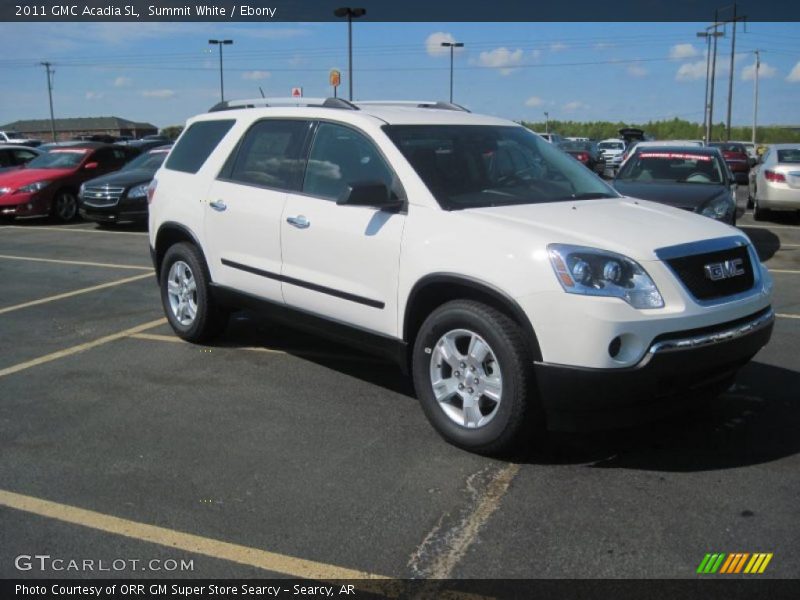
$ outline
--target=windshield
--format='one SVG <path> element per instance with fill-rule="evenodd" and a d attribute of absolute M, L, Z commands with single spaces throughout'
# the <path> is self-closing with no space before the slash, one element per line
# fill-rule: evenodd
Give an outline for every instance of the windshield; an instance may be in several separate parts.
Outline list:
<path fill-rule="evenodd" d="M 126 171 L 138 169 L 152 171 L 154 172 L 159 169 L 168 153 L 167 151 L 157 151 L 143 154 L 127 164 L 122 170 Z"/>
<path fill-rule="evenodd" d="M 571 152 L 576 152 L 580 151 L 587 152 L 593 152 L 593 145 L 591 142 L 575 141 L 570 141 L 568 142 L 562 142 L 561 147 L 564 151 Z"/>
<path fill-rule="evenodd" d="M 777 157 L 779 163 L 800 163 L 800 148 L 793 148 L 791 149 L 782 149 L 777 151 Z"/>
<path fill-rule="evenodd" d="M 717 157 L 710 154 L 704 154 L 684 152 L 649 151 L 643 150 L 632 157 L 626 162 L 618 175 L 617 180 L 640 183 L 658 183 L 673 182 L 703 184 L 721 184 L 723 180 L 722 172 Z"/>
<path fill-rule="evenodd" d="M 78 166 L 89 151 L 88 149 L 72 149 L 68 150 L 62 149 L 54 149 L 49 152 L 42 154 L 28 163 L 25 168 L 34 169 L 69 169 Z"/>
<path fill-rule="evenodd" d="M 600 142 L 598 145 L 599 149 L 604 150 L 624 150 L 624 144 L 621 142 Z"/>
<path fill-rule="evenodd" d="M 620 197 L 615 191 L 580 163 L 525 128 L 515 126 L 423 125 L 394 125 L 383 128 L 413 167 L 442 207 L 448 210 L 586 199 Z"/>

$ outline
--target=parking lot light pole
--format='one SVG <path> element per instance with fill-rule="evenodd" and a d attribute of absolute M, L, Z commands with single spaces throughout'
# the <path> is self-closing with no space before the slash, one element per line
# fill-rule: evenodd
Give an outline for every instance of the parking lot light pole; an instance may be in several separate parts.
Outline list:
<path fill-rule="evenodd" d="M 454 54 L 454 49 L 459 48 L 464 46 L 464 43 L 460 42 L 442 42 L 441 45 L 443 47 L 449 47 L 450 51 L 450 95 L 449 100 L 452 104 L 453 100 L 453 76 Z"/>
<path fill-rule="evenodd" d="M 752 140 L 755 149 L 757 133 L 757 122 L 758 100 L 759 75 L 760 63 L 760 50 L 756 48 L 755 53 L 756 59 L 754 77 L 754 100 L 753 117 Z"/>
<path fill-rule="evenodd" d="M 366 14 L 366 8 L 339 7 L 334 12 L 334 16 L 341 18 L 347 16 L 348 26 L 348 74 L 349 96 L 349 100 L 353 101 L 353 73 L 352 50 L 352 19 L 359 18 Z"/>
<path fill-rule="evenodd" d="M 223 68 L 223 46 L 233 44 L 233 41 L 228 39 L 222 40 L 211 39 L 207 42 L 212 45 L 217 45 L 219 48 L 220 81 L 220 89 L 221 101 L 225 102 L 224 101 L 224 91 Z"/>

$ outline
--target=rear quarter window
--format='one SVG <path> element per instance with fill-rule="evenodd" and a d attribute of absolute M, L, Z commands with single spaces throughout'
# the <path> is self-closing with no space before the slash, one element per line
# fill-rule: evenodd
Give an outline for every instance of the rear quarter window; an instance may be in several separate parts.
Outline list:
<path fill-rule="evenodd" d="M 189 173 L 197 173 L 221 140 L 231 128 L 236 121 L 232 119 L 224 120 L 202 121 L 193 123 L 180 138 L 171 153 L 165 165 L 167 169 Z"/>

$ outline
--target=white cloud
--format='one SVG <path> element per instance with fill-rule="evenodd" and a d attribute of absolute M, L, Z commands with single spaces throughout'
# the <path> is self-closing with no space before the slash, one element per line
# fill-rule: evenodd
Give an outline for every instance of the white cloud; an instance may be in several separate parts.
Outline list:
<path fill-rule="evenodd" d="M 539 49 L 533 49 L 531 53 L 531 57 L 535 60 L 536 60 L 540 59 L 542 55 L 542 51 Z"/>
<path fill-rule="evenodd" d="M 765 79 L 774 77 L 777 73 L 777 69 L 765 62 L 762 62 L 759 67 L 758 75 L 759 79 Z M 744 81 L 751 81 L 755 79 L 755 64 L 743 67 L 741 79 Z"/>
<path fill-rule="evenodd" d="M 442 47 L 442 42 L 453 43 L 457 41 L 452 34 L 444 32 L 436 32 L 429 35 L 426 39 L 425 44 L 427 53 L 431 56 L 435 57 L 440 56 L 449 55 L 450 51 L 450 47 Z M 461 52 L 464 48 L 454 48 L 455 53 Z"/>
<path fill-rule="evenodd" d="M 113 83 L 114 87 L 126 87 L 132 85 L 132 79 L 124 76 L 120 76 L 115 79 Z"/>
<path fill-rule="evenodd" d="M 685 59 L 692 58 L 699 55 L 698 50 L 690 43 L 681 44 L 673 45 L 670 50 L 669 58 L 674 59 Z"/>
<path fill-rule="evenodd" d="M 639 63 L 633 63 L 627 67 L 627 71 L 630 76 L 638 78 L 644 77 L 648 74 L 648 70 Z"/>
<path fill-rule="evenodd" d="M 91 100 L 102 99 L 105 95 L 101 92 L 87 91 L 85 94 L 85 99 L 87 100 Z"/>
<path fill-rule="evenodd" d="M 486 67 L 499 68 L 502 75 L 508 75 L 514 71 L 513 67 L 520 64 L 524 54 L 522 48 L 512 51 L 505 47 L 501 47 L 490 51 L 481 52 L 478 60 L 478 64 Z"/>
<path fill-rule="evenodd" d="M 261 80 L 269 78 L 272 75 L 267 71 L 257 70 L 242 72 L 242 78 L 246 80 Z"/>
<path fill-rule="evenodd" d="M 582 109 L 588 108 L 589 106 L 579 101 L 573 101 L 566 104 L 562 107 L 565 112 L 573 112 Z"/>
<path fill-rule="evenodd" d="M 561 42 L 555 42 L 549 46 L 550 51 L 553 52 L 559 52 L 565 50 L 569 48 L 569 46 Z"/>
<path fill-rule="evenodd" d="M 706 60 L 689 63 L 685 63 L 680 66 L 676 73 L 675 79 L 678 81 L 691 81 L 701 79 L 706 76 Z"/>
<path fill-rule="evenodd" d="M 171 98 L 175 96 L 176 92 L 171 89 L 157 89 L 155 90 L 143 90 L 141 93 L 142 96 L 149 98 L 158 98 L 162 99 Z"/>
<path fill-rule="evenodd" d="M 594 45 L 594 49 L 597 50 L 603 50 L 615 47 L 615 45 L 611 43 L 605 42 L 599 42 Z"/>
<path fill-rule="evenodd" d="M 788 82 L 793 82 L 791 83 L 800 82 L 800 60 L 793 68 L 789 74 L 785 79 Z"/>
<path fill-rule="evenodd" d="M 525 105 L 529 107 L 539 107 L 544 105 L 545 101 L 539 97 L 536 96 L 532 96 L 525 101 Z"/>

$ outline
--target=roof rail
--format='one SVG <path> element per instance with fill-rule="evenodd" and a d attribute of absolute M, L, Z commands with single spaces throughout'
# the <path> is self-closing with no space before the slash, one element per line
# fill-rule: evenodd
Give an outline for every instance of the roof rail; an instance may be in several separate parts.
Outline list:
<path fill-rule="evenodd" d="M 286 97 L 277 97 L 275 98 L 262 98 L 244 99 L 223 101 L 216 104 L 210 108 L 208 112 L 214 112 L 247 108 L 286 106 L 308 106 L 354 110 L 359 110 L 357 106 L 341 98 L 308 98 Z"/>
<path fill-rule="evenodd" d="M 402 106 L 420 108 L 430 108 L 444 110 L 449 110 L 465 112 L 470 112 L 467 108 L 454 103 L 443 101 L 422 101 L 387 100 L 383 101 L 366 101 L 356 102 L 356 105 L 373 106 Z"/>

